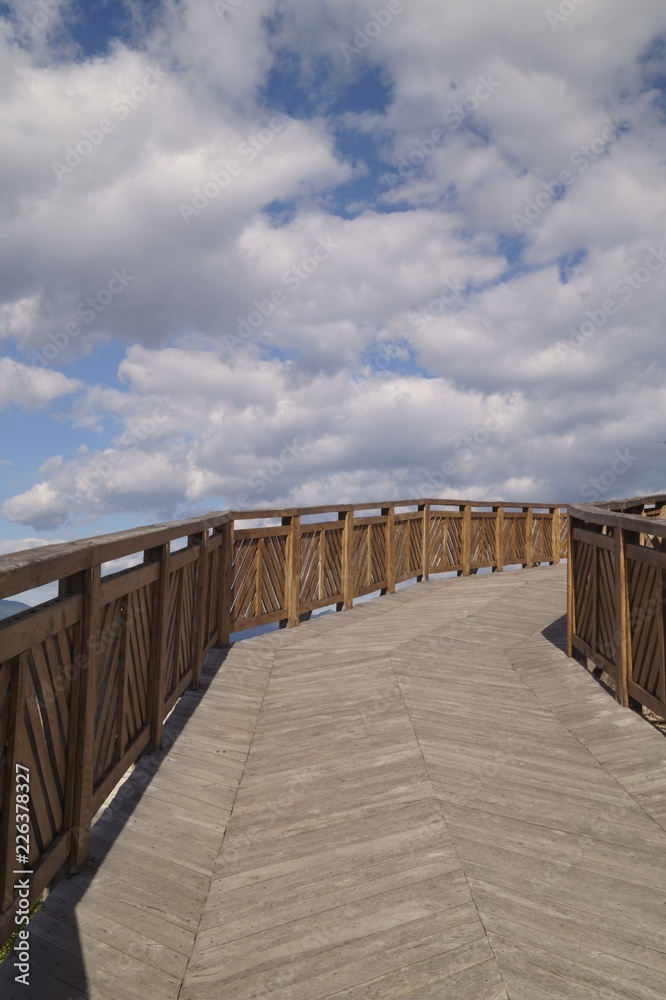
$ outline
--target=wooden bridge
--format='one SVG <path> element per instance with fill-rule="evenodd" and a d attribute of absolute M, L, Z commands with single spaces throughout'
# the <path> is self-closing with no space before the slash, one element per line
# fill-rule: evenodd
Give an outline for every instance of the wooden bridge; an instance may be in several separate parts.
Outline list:
<path fill-rule="evenodd" d="M 593 627 L 617 701 L 584 665 L 566 655 L 566 569 L 556 563 L 568 552 L 561 509 L 425 501 L 376 507 L 381 512 L 360 517 L 351 506 L 324 521 L 327 511 L 277 512 L 286 523 L 235 531 L 240 512 L 186 525 L 188 547 L 171 551 L 182 523 L 1 560 L 0 597 L 59 578 L 59 598 L 0 627 L 2 806 L 3 931 L 5 938 L 22 908 L 15 857 L 16 764 L 30 771 L 30 893 L 55 885 L 29 927 L 30 987 L 16 983 L 13 954 L 0 968 L 0 995 L 62 1000 L 116 1000 L 147 996 L 196 1000 L 375 998 L 661 1000 L 666 969 L 666 744 L 660 731 L 621 703 L 645 691 L 657 708 L 664 664 L 646 675 L 639 657 L 663 640 L 663 613 L 647 583 L 623 589 L 627 560 L 646 556 L 626 549 L 611 521 L 591 529 L 584 508 L 573 508 L 569 644 L 587 642 L 575 631 Z M 347 604 L 348 611 L 218 649 L 215 643 L 261 619 L 297 624 L 312 608 Z M 659 554 L 659 523 L 644 518 L 660 508 L 652 499 L 633 512 L 631 544 Z M 141 549 L 142 565 L 102 576 L 101 563 Z M 426 578 L 448 570 L 466 578 L 433 580 L 395 592 L 399 578 Z M 585 553 L 595 534 L 597 550 L 614 554 L 600 571 Z M 612 612 L 633 641 L 609 644 Z M 604 602 L 597 613 L 588 609 L 603 572 Z M 540 568 L 470 576 L 476 569 L 501 569 L 511 564 Z M 350 608 L 359 591 L 386 595 Z M 112 796 L 118 780 L 134 762 L 134 771 Z M 657 639 L 644 640 L 649 620 Z"/>

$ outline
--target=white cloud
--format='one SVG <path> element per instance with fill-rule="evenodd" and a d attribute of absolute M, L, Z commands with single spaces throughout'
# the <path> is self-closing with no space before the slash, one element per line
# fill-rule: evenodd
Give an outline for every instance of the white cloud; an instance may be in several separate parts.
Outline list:
<path fill-rule="evenodd" d="M 72 59 L 65 47 L 21 48 L 0 33 L 3 151 L 0 167 L 0 312 L 2 334 L 31 359 L 55 338 L 63 363 L 115 337 L 126 349 L 118 371 L 91 375 L 87 386 L 52 369 L 0 361 L 0 400 L 34 409 L 71 394 L 67 441 L 4 502 L 5 518 L 45 529 L 111 515 L 159 519 L 214 503 L 317 502 L 414 492 L 429 476 L 444 489 L 525 499 L 533 491 L 548 500 L 575 498 L 618 447 L 638 455 L 616 486 L 619 493 L 659 489 L 664 416 L 662 306 L 666 289 L 666 266 L 644 270 L 653 247 L 661 254 L 666 202 L 662 167 L 666 143 L 655 41 L 666 32 L 666 12 L 661 1 L 586 3 L 552 31 L 542 6 L 474 0 L 467 4 L 413 1 L 350 60 L 341 49 L 373 15 L 373 0 L 245 1 L 222 17 L 211 3 L 167 1 L 157 26 L 138 30 L 134 44 L 116 42 L 104 56 Z M 276 119 L 276 103 L 300 94 L 304 112 Z M 114 270 L 132 276 L 104 305 Z M 390 188 L 373 180 L 383 168 L 395 175 L 408 164 Z M 572 177 L 550 200 L 546 192 L 566 169 Z M 100 447 L 76 448 L 94 430 Z M 369 96 L 385 85 L 386 108 Z M 503 415 L 498 427 L 485 426 L 496 411 Z M 390 370 L 378 359 L 390 348 Z"/>
<path fill-rule="evenodd" d="M 80 380 L 69 378 L 57 371 L 42 369 L 16 362 L 9 358 L 0 358 L 0 410 L 15 404 L 29 410 L 36 410 L 42 408 L 55 399 L 75 393 L 81 389 L 83 384 Z"/>

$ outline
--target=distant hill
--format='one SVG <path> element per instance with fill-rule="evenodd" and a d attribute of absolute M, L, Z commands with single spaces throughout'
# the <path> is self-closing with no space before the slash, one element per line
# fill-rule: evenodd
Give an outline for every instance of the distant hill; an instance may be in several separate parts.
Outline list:
<path fill-rule="evenodd" d="M 0 620 L 17 614 L 28 609 L 30 607 L 20 602 L 8 600 L 0 600 Z"/>

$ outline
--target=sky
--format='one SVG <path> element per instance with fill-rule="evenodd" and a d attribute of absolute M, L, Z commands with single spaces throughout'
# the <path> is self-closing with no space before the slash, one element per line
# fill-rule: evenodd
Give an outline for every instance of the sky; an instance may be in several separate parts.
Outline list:
<path fill-rule="evenodd" d="M 666 412 L 664 305 L 666 301 L 666 5 L 657 0 L 332 0 L 15 0 L 0 4 L 0 553 L 218 510 L 390 500 L 421 496 L 549 502 L 592 501 L 664 491 Z"/>

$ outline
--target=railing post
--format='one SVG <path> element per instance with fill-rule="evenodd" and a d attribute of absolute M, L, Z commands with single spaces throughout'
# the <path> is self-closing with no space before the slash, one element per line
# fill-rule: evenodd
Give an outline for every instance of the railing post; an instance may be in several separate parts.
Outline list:
<path fill-rule="evenodd" d="M 559 506 L 552 508 L 552 564 L 559 564 L 561 561 L 561 509 Z"/>
<path fill-rule="evenodd" d="M 504 567 L 503 537 L 504 511 L 504 507 L 500 505 L 494 508 L 495 516 L 495 563 L 496 561 L 495 571 L 502 572 Z"/>
<path fill-rule="evenodd" d="M 233 545 L 234 521 L 229 521 L 215 531 L 223 536 L 220 548 L 219 565 L 217 615 L 218 645 L 222 647 L 228 646 L 231 632 L 232 588 L 233 580 Z"/>
<path fill-rule="evenodd" d="M 188 538 L 189 545 L 197 545 L 199 549 L 199 556 L 197 566 L 197 580 L 194 613 L 195 618 L 192 645 L 192 664 L 193 672 L 192 687 L 196 689 L 200 686 L 201 674 L 203 662 L 203 650 L 206 644 L 206 622 L 207 600 L 209 531 L 206 529 L 202 532 Z"/>
<path fill-rule="evenodd" d="M 166 543 L 156 548 L 146 551 L 144 555 L 144 562 L 157 562 L 159 566 L 159 576 L 155 587 L 153 607 L 153 639 L 151 649 L 149 672 L 149 707 L 151 731 L 151 752 L 160 751 L 162 744 L 162 731 L 164 715 L 165 691 L 165 680 L 167 657 L 167 645 L 171 564 L 170 559 L 170 544 Z"/>
<path fill-rule="evenodd" d="M 342 593 L 343 599 L 337 610 L 348 610 L 353 608 L 354 589 L 353 568 L 353 548 L 354 514 L 353 509 L 338 514 L 339 519 L 344 521 L 342 552 Z"/>
<path fill-rule="evenodd" d="M 567 654 L 570 659 L 573 655 L 573 638 L 576 632 L 575 608 L 576 604 L 575 595 L 574 546 L 573 534 L 574 528 L 573 518 L 569 516 L 568 523 L 568 544 L 567 567 Z"/>
<path fill-rule="evenodd" d="M 617 625 L 618 650 L 619 656 L 614 658 L 617 668 L 616 698 L 623 707 L 629 707 L 629 697 L 628 686 L 630 673 L 631 639 L 629 631 L 629 615 L 626 567 L 625 539 L 624 530 L 616 526 L 614 530 L 614 539 L 615 545 L 614 556 L 615 562 Z"/>
<path fill-rule="evenodd" d="M 423 514 L 422 547 L 422 574 L 420 578 L 417 578 L 417 582 L 423 581 L 428 581 L 430 576 L 430 513 L 431 507 L 429 503 L 425 503 L 418 508 Z"/>
<path fill-rule="evenodd" d="M 522 510 L 526 514 L 525 523 L 525 562 L 523 565 L 524 568 L 531 568 L 534 564 L 534 526 L 533 509 L 531 505 Z"/>
<path fill-rule="evenodd" d="M 387 517 L 386 534 L 386 562 L 387 584 L 386 591 L 390 594 L 395 593 L 396 581 L 396 563 L 395 540 L 395 507 L 382 508 L 382 515 Z"/>
<path fill-rule="evenodd" d="M 89 858 L 92 808 L 94 757 L 94 734 L 96 702 L 96 680 L 99 655 L 99 642 L 101 569 L 100 565 L 94 565 L 80 574 L 80 584 L 75 578 L 71 581 L 77 589 L 81 585 L 83 592 L 83 616 L 80 633 L 79 668 L 76 678 L 76 697 L 72 704 L 76 706 L 77 720 L 73 788 L 71 870 L 77 873 Z M 67 584 L 63 581 L 60 588 L 62 593 Z"/>
<path fill-rule="evenodd" d="M 466 504 L 458 508 L 463 512 L 462 527 L 462 576 L 469 576 L 471 569 L 471 537 L 472 531 L 471 504 Z"/>
<path fill-rule="evenodd" d="M 287 617 L 287 627 L 294 627 L 300 624 L 300 528 L 301 520 L 299 514 L 284 519 L 289 525 L 289 532 L 287 552 L 286 595 Z"/>

